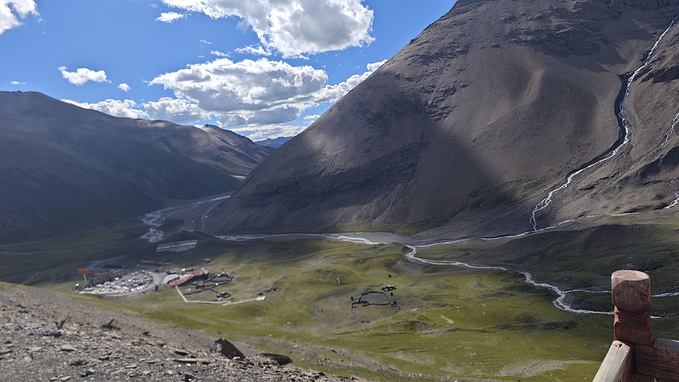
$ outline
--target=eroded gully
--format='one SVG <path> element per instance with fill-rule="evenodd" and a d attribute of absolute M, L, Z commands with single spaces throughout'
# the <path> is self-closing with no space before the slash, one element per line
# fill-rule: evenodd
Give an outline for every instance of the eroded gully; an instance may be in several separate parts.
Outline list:
<path fill-rule="evenodd" d="M 622 96 L 616 106 L 618 120 L 620 128 L 620 139 L 610 148 L 600 156 L 596 158 L 582 167 L 569 174 L 564 182 L 558 187 L 550 191 L 545 198 L 540 201 L 534 208 L 529 221 L 534 231 L 538 232 L 537 214 L 547 208 L 551 203 L 555 194 L 566 189 L 574 181 L 572 180 L 584 172 L 605 162 L 616 156 L 619 152 L 630 140 L 630 129 L 624 116 L 624 104 L 629 95 L 631 87 L 636 78 L 648 64 L 655 53 L 660 43 L 668 32 L 674 25 L 679 17 L 678 14 L 658 38 L 649 52 L 643 60 L 641 65 L 628 78 L 621 91 Z M 679 113 L 672 122 L 672 126 L 670 130 L 666 135 L 666 142 L 669 138 L 669 135 L 674 129 L 678 122 Z M 672 202 L 671 207 L 675 206 L 678 203 Z M 679 193 L 677 197 L 679 200 Z"/>

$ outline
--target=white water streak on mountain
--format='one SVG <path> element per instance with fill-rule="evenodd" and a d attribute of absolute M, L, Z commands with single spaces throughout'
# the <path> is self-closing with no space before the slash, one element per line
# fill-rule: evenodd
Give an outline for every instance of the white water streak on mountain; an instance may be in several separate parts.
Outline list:
<path fill-rule="evenodd" d="M 661 143 L 661 147 L 665 145 L 669 141 L 670 137 L 676 134 L 676 132 L 675 128 L 678 123 L 679 125 L 679 112 L 674 118 L 672 122 L 671 126 L 667 133 L 665 134 L 665 138 L 662 144 Z"/>
<path fill-rule="evenodd" d="M 629 141 L 630 137 L 630 129 L 624 116 L 624 104 L 628 97 L 632 85 L 638 75 L 648 64 L 656 51 L 658 46 L 667 33 L 674 25 L 679 15 L 677 15 L 656 41 L 646 57 L 643 61 L 641 66 L 639 66 L 627 80 L 624 96 L 620 102 L 619 107 L 618 118 L 624 130 L 624 139 L 609 155 L 574 172 L 568 176 L 565 183 L 548 193 L 547 197 L 540 201 L 534 208 L 529 221 L 532 226 L 534 231 L 538 231 L 537 220 L 536 214 L 544 210 L 551 204 L 554 194 L 567 188 L 572 182 L 574 178 L 589 169 L 605 162 L 611 159 L 617 155 L 621 148 L 625 146 Z M 676 122 L 676 118 L 671 128 L 673 129 Z"/>

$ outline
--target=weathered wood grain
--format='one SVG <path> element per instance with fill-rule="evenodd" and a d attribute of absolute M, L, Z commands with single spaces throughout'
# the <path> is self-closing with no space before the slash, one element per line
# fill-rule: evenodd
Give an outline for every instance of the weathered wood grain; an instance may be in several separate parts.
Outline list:
<path fill-rule="evenodd" d="M 621 311 L 633 313 L 648 311 L 651 307 L 651 300 L 650 277 L 646 274 L 642 272 L 629 270 L 621 270 L 613 273 L 611 277 L 612 295 L 613 304 Z"/>
<path fill-rule="evenodd" d="M 656 378 L 658 382 L 679 381 L 679 341 L 664 339 L 658 339 L 654 341 L 653 346 L 645 346 L 635 345 L 634 350 L 636 362 L 636 369 L 638 374 Z"/>
<path fill-rule="evenodd" d="M 630 346 L 620 341 L 613 341 L 611 346 L 597 373 L 592 382 L 628 382 L 632 373 L 634 352 Z"/>

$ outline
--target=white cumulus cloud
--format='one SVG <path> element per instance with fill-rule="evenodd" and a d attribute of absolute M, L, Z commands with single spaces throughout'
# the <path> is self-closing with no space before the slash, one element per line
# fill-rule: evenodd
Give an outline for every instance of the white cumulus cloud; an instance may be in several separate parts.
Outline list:
<path fill-rule="evenodd" d="M 17 81 L 11 81 L 10 84 L 14 86 L 23 85 L 27 84 L 25 82 Z"/>
<path fill-rule="evenodd" d="M 149 85 L 163 85 L 165 89 L 171 89 L 178 99 L 190 100 L 202 110 L 219 117 L 222 126 L 235 126 L 252 123 L 257 124 L 287 122 L 296 119 L 307 103 L 313 100 L 314 94 L 323 87 L 327 79 L 326 73 L 310 66 L 294 66 L 281 61 L 271 61 L 265 58 L 235 62 L 224 57 L 207 63 L 191 65 L 184 69 L 160 75 L 151 81 Z"/>
<path fill-rule="evenodd" d="M 109 99 L 96 103 L 82 103 L 66 99 L 62 99 L 62 101 L 84 108 L 96 110 L 116 117 L 133 118 L 148 118 L 148 114 L 139 108 L 135 101 L 131 100 L 122 100 L 124 101 Z"/>
<path fill-rule="evenodd" d="M 126 83 L 122 83 L 118 85 L 118 89 L 123 90 L 121 91 L 127 92 L 129 91 L 131 87 Z"/>
<path fill-rule="evenodd" d="M 184 99 L 176 99 L 168 97 L 163 97 L 158 101 L 145 103 L 146 112 L 151 119 L 158 120 L 165 120 L 180 124 L 187 124 L 210 119 L 212 114 L 199 108 L 196 104 Z"/>
<path fill-rule="evenodd" d="M 74 72 L 68 72 L 66 66 L 62 66 L 58 68 L 58 69 L 66 80 L 72 84 L 79 86 L 84 84 L 89 81 L 98 82 L 109 82 L 107 78 L 106 74 L 104 70 L 94 71 L 90 69 L 86 68 L 79 68 Z"/>
<path fill-rule="evenodd" d="M 185 15 L 179 13 L 173 12 L 163 12 L 160 17 L 156 18 L 156 22 L 157 21 L 168 23 L 172 23 L 177 20 L 181 19 L 185 17 Z"/>
<path fill-rule="evenodd" d="M 21 25 L 20 18 L 22 19 L 28 16 L 29 14 L 38 15 L 37 5 L 34 0 L 0 0 L 0 35 L 6 31 Z"/>
<path fill-rule="evenodd" d="M 152 85 L 161 85 L 174 92 L 176 98 L 165 97 L 156 102 L 149 102 L 144 105 L 150 118 L 167 120 L 177 123 L 190 124 L 214 118 L 218 118 L 220 126 L 229 128 L 238 127 L 254 134 L 263 134 L 268 129 L 290 133 L 292 126 L 281 126 L 298 118 L 304 110 L 321 103 L 335 102 L 366 78 L 386 61 L 368 64 L 366 72 L 354 75 L 339 84 L 327 85 L 327 74 L 322 70 L 307 66 L 293 66 L 283 61 L 272 61 L 265 58 L 235 62 L 224 57 L 210 62 L 192 65 L 180 70 L 160 75 L 148 83 Z M 304 118 L 310 121 L 318 116 Z"/>
<path fill-rule="evenodd" d="M 336 102 L 356 86 L 368 77 L 383 64 L 387 61 L 385 60 L 381 62 L 373 63 L 367 65 L 367 71 L 361 74 L 353 75 L 344 82 L 334 85 L 328 85 L 318 92 L 316 100 L 317 103 L 332 102 Z"/>
<path fill-rule="evenodd" d="M 374 39 L 370 34 L 372 30 L 373 12 L 359 0 L 252 0 L 248 1 L 236 0 L 161 0 L 168 6 L 192 12 L 202 12 L 214 19 L 233 17 L 239 18 L 256 33 L 262 45 L 268 50 L 276 50 L 285 57 L 291 57 L 342 49 L 353 46 L 361 46 L 371 43 Z"/>

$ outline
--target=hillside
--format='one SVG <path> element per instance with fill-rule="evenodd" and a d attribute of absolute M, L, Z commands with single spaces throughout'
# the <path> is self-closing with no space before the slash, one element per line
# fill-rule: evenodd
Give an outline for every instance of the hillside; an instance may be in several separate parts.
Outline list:
<path fill-rule="evenodd" d="M 676 86 L 677 26 L 672 28 L 647 67 L 648 72 L 635 78 L 623 109 L 629 125 L 626 129 L 616 115 L 627 88 L 626 81 L 679 11 L 678 1 L 545 0 L 541 2 L 500 0 L 483 1 L 459 0 L 451 11 L 426 29 L 364 82 L 355 88 L 301 134 L 282 146 L 258 167 L 229 201 L 214 215 L 208 230 L 213 233 L 281 231 L 392 230 L 408 233 L 442 225 L 453 236 L 506 234 L 528 231 L 587 214 L 603 214 L 669 206 L 675 198 L 671 182 L 676 175 L 673 148 L 679 144 L 675 131 L 669 129 L 679 107 Z M 544 202 L 550 191 L 559 188 L 572 173 L 612 154 L 616 155 L 591 169 L 573 184 Z M 668 142 L 654 151 L 669 130 Z"/>
<path fill-rule="evenodd" d="M 0 370 L 5 380 L 19 381 L 40 380 L 82 380 L 207 381 L 237 380 L 242 381 L 350 381 L 354 379 L 326 375 L 290 365 L 282 365 L 258 353 L 257 349 L 237 343 L 247 359 L 229 359 L 215 348 L 215 339 L 197 331 L 177 330 L 137 317 L 116 304 L 107 304 L 119 308 L 115 311 L 105 303 L 70 298 L 38 289 L 0 283 Z"/>
<path fill-rule="evenodd" d="M 166 122 L 117 118 L 58 101 L 39 93 L 1 92 L 0 97 L 0 211 L 0 242 L 19 242 L 109 223 L 161 208 L 167 199 L 193 199 L 236 189 L 248 172 L 268 155 L 268 151 L 245 138 L 219 128 L 180 126 Z"/>

